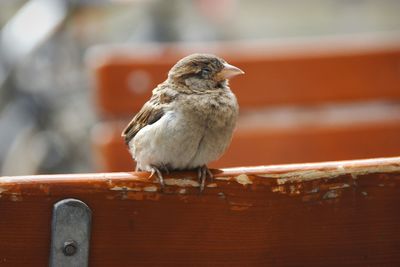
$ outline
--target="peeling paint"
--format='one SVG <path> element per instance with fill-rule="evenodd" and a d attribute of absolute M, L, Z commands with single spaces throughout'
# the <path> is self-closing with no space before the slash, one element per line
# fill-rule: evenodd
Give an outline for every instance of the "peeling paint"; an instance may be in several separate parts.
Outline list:
<path fill-rule="evenodd" d="M 155 186 L 147 186 L 142 189 L 146 192 L 155 192 L 159 189 Z"/>
<path fill-rule="evenodd" d="M 262 177 L 274 178 L 278 178 L 277 183 L 280 185 L 284 184 L 288 182 L 293 182 L 301 180 L 304 181 L 309 181 L 321 178 L 333 178 L 339 176 L 343 172 L 337 171 L 329 171 L 309 170 L 304 170 L 300 171 L 296 171 L 282 174 L 274 174 L 258 175 Z"/>
<path fill-rule="evenodd" d="M 115 187 L 110 188 L 110 190 L 117 191 L 134 191 L 139 192 L 145 190 L 139 187 L 135 187 L 131 188 L 133 187 L 121 186 L 122 187 L 118 186 L 113 186 Z"/>
<path fill-rule="evenodd" d="M 190 179 L 178 179 L 171 178 L 167 179 L 164 179 L 164 181 L 166 185 L 170 185 L 182 187 L 192 186 L 193 187 L 198 187 L 200 186 L 198 182 L 194 180 Z"/>
<path fill-rule="evenodd" d="M 288 186 L 284 185 L 277 185 L 279 186 L 275 186 L 271 187 L 271 191 L 275 193 L 287 194 L 292 195 L 300 195 L 302 192 L 302 186 L 300 185 L 292 185 Z"/>
<path fill-rule="evenodd" d="M 330 190 L 341 189 L 350 187 L 350 185 L 346 183 L 339 185 L 337 185 L 329 187 Z"/>
<path fill-rule="evenodd" d="M 15 202 L 22 201 L 23 199 L 21 195 L 17 193 L 12 193 L 10 197 L 10 200 Z"/>
<path fill-rule="evenodd" d="M 281 193 L 285 194 L 287 192 L 286 187 L 282 186 L 274 186 L 276 187 L 272 187 L 272 192 L 276 193 L 278 193 L 276 192 Z"/>
<path fill-rule="evenodd" d="M 232 178 L 228 176 L 229 177 L 216 177 L 213 179 L 224 181 L 228 181 L 232 179 Z"/>
<path fill-rule="evenodd" d="M 316 179 L 325 178 L 329 179 L 344 175 L 351 175 L 355 180 L 358 175 L 363 175 L 373 173 L 377 173 L 381 172 L 386 173 L 400 171 L 400 166 L 396 165 L 376 166 L 362 166 L 358 167 L 350 166 L 345 166 L 341 165 L 333 169 L 321 170 L 306 170 L 292 171 L 284 173 L 256 174 L 260 177 L 271 178 L 277 178 L 278 185 L 284 184 L 288 182 L 309 181 L 316 180 Z"/>
<path fill-rule="evenodd" d="M 368 195 L 368 193 L 364 191 L 360 193 L 363 195 L 366 196 Z"/>
<path fill-rule="evenodd" d="M 323 199 L 335 199 L 335 198 L 339 197 L 339 193 L 335 190 L 331 190 L 327 191 L 323 196 Z"/>
<path fill-rule="evenodd" d="M 292 185 L 288 188 L 290 189 L 290 194 L 295 195 L 300 194 L 301 192 L 299 187 L 297 186 Z"/>
<path fill-rule="evenodd" d="M 319 192 L 321 190 L 317 187 L 315 188 L 314 188 L 306 192 L 306 194 L 314 194 Z"/>
<path fill-rule="evenodd" d="M 250 179 L 248 175 L 244 174 L 241 174 L 237 176 L 236 175 L 235 179 L 239 184 L 246 185 L 254 183 L 250 180 Z"/>
<path fill-rule="evenodd" d="M 1 194 L 2 193 L 8 191 L 8 189 L 1 187 L 0 188 L 0 196 Z"/>
<path fill-rule="evenodd" d="M 155 192 L 159 189 L 155 186 L 146 186 L 142 188 L 143 187 L 135 187 L 119 186 L 115 186 L 109 189 L 115 191 L 119 191 L 128 192 L 126 191 L 140 192 L 144 191 L 145 192 Z"/>
<path fill-rule="evenodd" d="M 120 196 L 122 200 L 133 200 L 142 201 L 146 200 L 157 201 L 160 199 L 160 194 L 150 194 L 147 192 L 151 192 L 153 191 L 143 192 L 136 192 L 126 191 L 121 193 L 123 194 Z"/>
<path fill-rule="evenodd" d="M 128 190 L 127 187 L 123 186 L 124 187 L 115 186 L 111 188 L 110 189 L 110 190 L 117 191 L 124 191 Z"/>
<path fill-rule="evenodd" d="M 184 188 L 182 188 L 178 190 L 178 193 L 181 194 L 186 194 L 187 192 L 188 191 Z"/>
<path fill-rule="evenodd" d="M 337 168 L 338 172 L 339 171 L 345 172 L 345 169 L 343 165 L 338 165 Z"/>
<path fill-rule="evenodd" d="M 217 184 L 215 183 L 211 183 L 207 185 L 207 187 L 212 188 L 218 187 L 217 186 Z"/>

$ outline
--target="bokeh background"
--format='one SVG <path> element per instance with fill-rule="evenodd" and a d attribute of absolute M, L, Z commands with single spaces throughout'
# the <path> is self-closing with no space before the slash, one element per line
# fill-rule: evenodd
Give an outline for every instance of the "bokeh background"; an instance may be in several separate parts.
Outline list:
<path fill-rule="evenodd" d="M 91 131 L 100 119 L 96 107 L 93 82 L 87 63 L 88 51 L 94 46 L 101 44 L 125 44 L 130 45 L 172 42 L 186 43 L 216 41 L 249 41 L 262 39 L 266 42 L 284 39 L 367 34 L 383 34 L 400 38 L 400 1 L 396 0 L 254 0 L 250 1 L 240 0 L 149 0 L 121 1 L 1 0 L 0 5 L 0 167 L 0 175 L 89 172 L 98 170 L 93 153 Z"/>

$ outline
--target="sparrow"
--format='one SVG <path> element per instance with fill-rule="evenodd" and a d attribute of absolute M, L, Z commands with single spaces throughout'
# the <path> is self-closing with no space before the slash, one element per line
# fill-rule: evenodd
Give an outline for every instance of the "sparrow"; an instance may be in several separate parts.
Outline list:
<path fill-rule="evenodd" d="M 122 132 L 122 136 L 133 158 L 137 162 L 136 171 L 146 171 L 151 172 L 150 177 L 156 173 L 162 190 L 165 186 L 163 173 L 175 170 L 197 170 L 201 193 L 204 189 L 207 176 L 212 180 L 212 174 L 206 165 L 210 162 L 216 160 L 221 156 L 230 144 L 237 119 L 239 108 L 236 97 L 230 89 L 228 79 L 244 73 L 241 69 L 229 64 L 223 59 L 211 54 L 192 54 L 180 60 L 170 69 L 166 80 L 153 89 L 151 98 L 147 101 Z"/>

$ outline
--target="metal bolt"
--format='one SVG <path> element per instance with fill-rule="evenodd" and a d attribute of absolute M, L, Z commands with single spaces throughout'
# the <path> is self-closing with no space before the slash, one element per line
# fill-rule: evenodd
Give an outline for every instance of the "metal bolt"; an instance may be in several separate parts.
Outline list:
<path fill-rule="evenodd" d="M 72 240 L 69 240 L 64 242 L 63 252 L 65 256 L 70 256 L 74 255 L 77 251 L 77 244 L 76 242 Z"/>

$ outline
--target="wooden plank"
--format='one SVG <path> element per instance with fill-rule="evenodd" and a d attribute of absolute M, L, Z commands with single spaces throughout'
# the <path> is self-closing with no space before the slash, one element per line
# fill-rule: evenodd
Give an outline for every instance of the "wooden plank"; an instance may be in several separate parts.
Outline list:
<path fill-rule="evenodd" d="M 279 128 L 272 125 L 265 127 L 261 124 L 257 127 L 240 127 L 235 131 L 232 143 L 225 154 L 218 160 L 209 165 L 215 168 L 222 167 L 246 166 L 306 162 L 314 162 L 330 160 L 345 160 L 357 158 L 385 157 L 399 155 L 400 147 L 400 120 L 376 121 L 367 123 L 333 124 L 318 124 L 317 120 L 313 125 L 291 125 Z M 103 123 L 96 128 L 92 137 L 93 145 L 93 153 L 98 171 L 133 171 L 135 164 L 128 152 L 127 148 L 120 136 L 123 123 Z"/>
<path fill-rule="evenodd" d="M 214 266 L 336 266 L 340 265 L 363 266 L 398 266 L 400 262 L 400 236 L 398 204 L 400 196 L 400 157 L 365 160 L 307 164 L 267 166 L 213 170 L 216 178 L 200 195 L 194 173 L 172 173 L 166 177 L 167 187 L 164 193 L 160 193 L 158 184 L 153 178 L 148 180 L 148 173 L 110 173 L 0 177 L 0 261 L 3 266 L 46 266 L 49 254 L 51 210 L 54 203 L 66 197 L 77 198 L 87 203 L 93 211 L 90 266 L 175 266 L 179 265 Z"/>
<path fill-rule="evenodd" d="M 398 67 L 400 59 L 400 39 L 391 40 L 364 38 L 355 43 L 353 38 L 333 38 L 322 41 L 310 40 L 308 45 L 294 42 L 290 46 L 283 44 L 272 48 L 269 41 L 245 44 L 223 43 L 217 46 L 195 46 L 187 47 L 176 44 L 169 44 L 146 50 L 142 47 L 126 47 L 117 49 L 113 46 L 94 49 L 90 56 L 89 65 L 94 77 L 98 108 L 104 116 L 129 116 L 138 111 L 151 94 L 151 90 L 159 83 L 166 79 L 168 71 L 177 60 L 190 53 L 201 51 L 216 53 L 245 71 L 246 75 L 232 80 L 231 85 L 237 96 L 242 109 L 285 104 L 317 104 L 328 102 L 381 99 L 400 99 L 400 77 Z"/>

